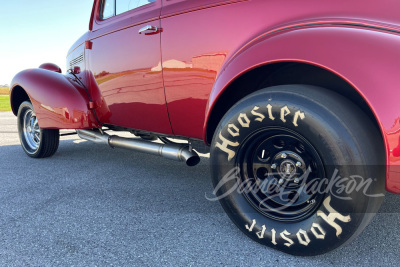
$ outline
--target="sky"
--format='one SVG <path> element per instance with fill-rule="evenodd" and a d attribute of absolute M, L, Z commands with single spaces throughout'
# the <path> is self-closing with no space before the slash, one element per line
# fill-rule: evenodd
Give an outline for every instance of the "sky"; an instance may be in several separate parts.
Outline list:
<path fill-rule="evenodd" d="M 6 84 L 10 84 L 13 76 L 22 70 L 30 68 L 36 68 L 43 63 L 51 62 L 56 64 L 61 67 L 64 74 L 66 71 L 66 56 L 69 49 L 80 36 L 88 31 L 89 23 L 93 1 L 94 0 L 0 0 L 1 17 L 0 22 L 0 85 Z"/>

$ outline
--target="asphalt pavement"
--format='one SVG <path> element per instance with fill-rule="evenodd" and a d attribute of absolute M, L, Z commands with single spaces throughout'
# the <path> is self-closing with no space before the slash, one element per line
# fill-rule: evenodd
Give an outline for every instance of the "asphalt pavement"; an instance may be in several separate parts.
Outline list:
<path fill-rule="evenodd" d="M 238 266 L 328 266 L 332 265 L 349 266 L 361 265 L 378 266 L 398 266 L 400 259 L 400 196 L 388 194 L 380 212 L 358 238 L 347 246 L 325 255 L 307 258 L 290 256 L 255 243 L 238 230 L 223 211 L 219 203 L 207 201 L 204 194 L 211 195 L 213 189 L 209 173 L 209 159 L 205 156 L 197 167 L 187 167 L 183 164 L 153 156 L 124 150 L 117 150 L 83 141 L 76 136 L 62 138 L 58 152 L 49 159 L 32 159 L 25 155 L 19 144 L 15 117 L 9 112 L 0 112 L 0 266 L 20 265 L 45 266 L 102 266 L 106 265 L 127 266 L 215 266 L 219 265 Z"/>

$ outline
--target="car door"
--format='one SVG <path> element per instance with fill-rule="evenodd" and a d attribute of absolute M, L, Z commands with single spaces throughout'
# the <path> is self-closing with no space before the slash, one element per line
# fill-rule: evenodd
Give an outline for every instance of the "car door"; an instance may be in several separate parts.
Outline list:
<path fill-rule="evenodd" d="M 236 44 L 235 40 L 239 38 L 237 29 L 241 29 L 239 24 L 244 23 L 235 16 L 240 11 L 240 7 L 233 4 L 240 1 L 212 0 L 163 0 L 163 7 L 161 17 L 161 22 L 163 27 L 162 40 L 162 48 L 164 83 L 170 119 L 173 130 L 176 135 L 192 137 L 202 139 L 203 129 L 207 102 L 218 73 L 230 52 Z"/>
<path fill-rule="evenodd" d="M 94 23 L 90 38 L 91 43 L 89 67 L 95 79 L 104 102 L 102 103 L 108 107 L 99 109 L 98 116 L 100 121 L 105 124 L 166 134 L 172 134 L 167 109 L 164 91 L 161 65 L 160 36 L 160 24 L 161 0 L 102 0 L 96 16 L 94 16 Z"/>

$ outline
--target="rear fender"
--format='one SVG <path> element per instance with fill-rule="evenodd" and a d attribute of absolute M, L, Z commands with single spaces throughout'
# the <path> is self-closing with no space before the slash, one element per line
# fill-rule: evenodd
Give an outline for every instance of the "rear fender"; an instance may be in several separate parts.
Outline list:
<path fill-rule="evenodd" d="M 339 76 L 354 88 L 369 106 L 380 128 L 385 146 L 386 154 L 387 174 L 386 187 L 388 191 L 400 194 L 400 153 L 392 153 L 400 150 L 400 105 L 398 104 L 400 95 L 398 75 L 397 71 L 399 67 L 400 57 L 400 34 L 370 27 L 337 25 L 318 25 L 300 28 L 292 28 L 287 30 L 269 34 L 257 38 L 239 51 L 226 62 L 217 78 L 210 96 L 206 112 L 206 119 L 203 134 L 204 140 L 207 141 L 207 130 L 208 122 L 217 101 L 223 93 L 235 80 L 248 71 L 258 67 L 279 62 L 297 62 L 311 64 L 327 70 Z"/>
<path fill-rule="evenodd" d="M 14 89 L 21 87 L 29 97 L 34 109 L 41 128 L 58 129 L 82 129 L 97 128 L 101 126 L 96 119 L 93 111 L 89 107 L 89 99 L 87 94 L 84 89 L 75 81 L 74 77 L 65 76 L 56 72 L 44 69 L 29 69 L 21 72 L 16 75 L 13 80 L 10 88 L 11 104 L 13 112 L 16 116 L 19 108 L 12 99 L 17 99 L 18 95 L 21 91 Z"/>

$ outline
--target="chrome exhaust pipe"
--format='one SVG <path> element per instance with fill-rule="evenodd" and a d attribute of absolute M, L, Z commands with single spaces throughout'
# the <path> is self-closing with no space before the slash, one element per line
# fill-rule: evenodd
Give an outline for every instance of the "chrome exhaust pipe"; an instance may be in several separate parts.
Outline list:
<path fill-rule="evenodd" d="M 113 148 L 122 148 L 145 153 L 156 155 L 169 159 L 177 161 L 185 162 L 189 166 L 195 166 L 200 162 L 200 158 L 194 150 L 190 150 L 189 145 L 185 144 L 161 144 L 137 139 L 125 138 L 114 135 L 109 135 L 103 132 L 92 130 L 76 130 L 79 137 L 86 140 L 101 144 L 106 144 Z"/>

